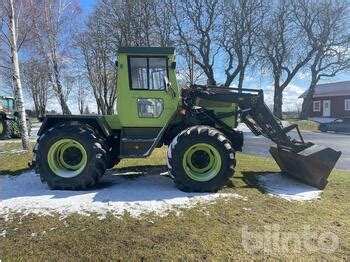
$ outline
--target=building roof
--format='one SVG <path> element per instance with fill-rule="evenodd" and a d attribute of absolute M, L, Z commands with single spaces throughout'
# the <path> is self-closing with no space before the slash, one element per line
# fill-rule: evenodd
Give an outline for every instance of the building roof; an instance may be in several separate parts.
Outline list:
<path fill-rule="evenodd" d="M 118 49 L 118 53 L 127 53 L 146 54 L 174 54 L 175 50 L 175 48 L 173 47 L 121 47 Z"/>
<path fill-rule="evenodd" d="M 329 83 L 316 85 L 315 92 L 313 97 L 320 97 L 339 96 L 350 95 L 350 81 L 343 81 L 341 82 Z M 308 90 L 306 90 L 303 94 L 298 97 L 300 98 L 305 98 L 308 92 Z"/>

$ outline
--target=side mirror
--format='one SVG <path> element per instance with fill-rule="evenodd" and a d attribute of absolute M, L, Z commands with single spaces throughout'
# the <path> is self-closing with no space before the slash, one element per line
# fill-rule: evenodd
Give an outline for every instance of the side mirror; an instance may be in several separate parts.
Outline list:
<path fill-rule="evenodd" d="M 175 70 L 176 68 L 176 62 L 175 61 L 171 63 L 171 68 Z"/>
<path fill-rule="evenodd" d="M 117 59 L 115 62 L 116 69 L 117 68 L 118 68 L 119 63 Z"/>
<path fill-rule="evenodd" d="M 164 77 L 164 81 L 165 89 L 168 93 L 169 91 L 169 90 L 171 87 L 171 85 L 168 78 L 165 76 Z"/>
<path fill-rule="evenodd" d="M 174 98 L 176 97 L 176 94 L 171 85 L 171 84 L 166 76 L 164 76 L 164 79 L 165 89 L 168 94 L 169 92 L 173 99 Z"/>

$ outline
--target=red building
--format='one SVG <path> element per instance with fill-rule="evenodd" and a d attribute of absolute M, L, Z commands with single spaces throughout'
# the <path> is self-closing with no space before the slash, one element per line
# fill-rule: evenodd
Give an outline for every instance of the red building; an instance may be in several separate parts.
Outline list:
<path fill-rule="evenodd" d="M 350 117 L 350 81 L 345 81 L 341 82 L 323 84 L 320 84 L 316 86 L 314 95 L 312 105 L 309 112 L 309 117 L 329 117 L 333 118 L 344 117 Z M 308 91 L 306 91 L 298 98 L 305 98 Z"/>

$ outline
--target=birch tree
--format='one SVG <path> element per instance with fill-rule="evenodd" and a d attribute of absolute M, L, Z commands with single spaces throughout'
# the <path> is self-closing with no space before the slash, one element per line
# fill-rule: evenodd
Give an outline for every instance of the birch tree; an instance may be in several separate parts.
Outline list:
<path fill-rule="evenodd" d="M 15 91 L 16 105 L 18 111 L 20 115 L 21 135 L 22 141 L 22 146 L 24 150 L 29 150 L 30 146 L 29 140 L 28 129 L 26 122 L 26 117 L 22 85 L 20 72 L 19 51 L 22 45 L 27 39 L 29 31 L 25 31 L 20 39 L 18 34 L 20 22 L 18 21 L 25 19 L 28 10 L 23 10 L 28 7 L 26 1 L 1 0 L 0 4 L 1 32 L 1 39 L 7 44 L 10 49 L 11 67 L 12 79 Z M 30 30 L 30 27 L 22 28 L 23 29 Z"/>
<path fill-rule="evenodd" d="M 49 97 L 50 93 L 49 72 L 47 66 L 46 68 L 46 63 L 40 60 L 34 58 L 25 62 L 22 66 L 23 69 L 24 83 L 33 101 L 36 113 L 36 118 L 41 119 L 45 115 L 47 104 Z"/>
<path fill-rule="evenodd" d="M 62 114 L 71 114 L 67 101 L 66 95 L 69 90 L 63 84 L 63 67 L 68 64 L 70 59 L 69 55 L 70 45 L 74 36 L 75 31 L 74 26 L 76 22 L 75 18 L 79 15 L 80 9 L 78 5 L 75 1 L 66 0 L 62 1 L 58 0 L 44 0 L 36 3 L 37 12 L 42 15 L 33 18 L 36 37 L 36 45 L 38 52 L 43 58 L 46 63 L 49 70 L 49 79 L 62 110 Z"/>

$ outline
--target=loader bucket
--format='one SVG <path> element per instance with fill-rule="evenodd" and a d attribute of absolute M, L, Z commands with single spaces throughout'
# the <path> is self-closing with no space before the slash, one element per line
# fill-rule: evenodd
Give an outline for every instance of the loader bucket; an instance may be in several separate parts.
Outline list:
<path fill-rule="evenodd" d="M 283 174 L 293 177 L 309 185 L 320 189 L 324 189 L 328 182 L 327 179 L 335 165 L 341 154 L 341 151 L 336 151 L 330 148 L 316 145 L 310 143 L 310 146 L 296 153 L 291 150 L 281 147 L 273 146 L 269 149 L 271 154 L 279 166 Z"/>

